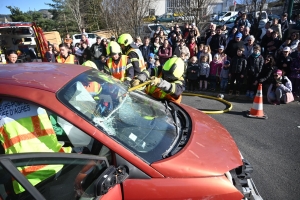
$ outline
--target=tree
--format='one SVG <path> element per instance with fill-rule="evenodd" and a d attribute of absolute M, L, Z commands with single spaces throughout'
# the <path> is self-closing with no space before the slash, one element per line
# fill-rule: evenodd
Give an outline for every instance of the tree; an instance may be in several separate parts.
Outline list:
<path fill-rule="evenodd" d="M 10 11 L 11 13 L 10 18 L 11 18 L 13 22 L 28 22 L 32 21 L 32 20 L 31 16 L 27 13 L 22 12 L 18 7 L 6 6 Z"/>

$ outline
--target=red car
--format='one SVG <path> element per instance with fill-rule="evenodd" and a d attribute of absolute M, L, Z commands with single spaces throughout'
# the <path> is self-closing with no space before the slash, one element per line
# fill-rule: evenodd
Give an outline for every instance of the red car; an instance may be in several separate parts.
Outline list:
<path fill-rule="evenodd" d="M 94 69 L 78 65 L 46 63 L 22 63 L 24 64 L 0 65 L 0 142 L 1 138 L 3 120 L 20 113 L 25 115 L 33 107 L 40 111 L 46 112 L 50 119 L 56 134 L 58 142 L 64 146 L 72 148 L 72 153 L 58 153 L 36 152 L 4 154 L 3 150 L 0 156 L 0 177 L 6 176 L 8 181 L 0 181 L 0 199 L 101 199 L 173 199 L 261 199 L 251 178 L 252 167 L 241 155 L 233 139 L 223 126 L 207 115 L 186 105 L 173 103 L 165 101 L 158 101 L 139 91 L 128 92 L 127 86 L 109 76 Z M 32 185 L 16 167 L 32 166 L 37 167 L 44 165 L 61 166 L 61 170 L 53 175 Z M 17 181 L 25 189 L 20 194 L 13 191 L 11 184 L 11 180 Z M 93 90 L 88 89 L 93 84 Z"/>

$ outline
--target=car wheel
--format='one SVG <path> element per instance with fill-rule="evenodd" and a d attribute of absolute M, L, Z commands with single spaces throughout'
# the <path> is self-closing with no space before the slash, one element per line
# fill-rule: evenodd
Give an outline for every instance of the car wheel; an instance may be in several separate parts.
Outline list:
<path fill-rule="evenodd" d="M 182 22 L 182 19 L 178 19 L 178 23 Z"/>

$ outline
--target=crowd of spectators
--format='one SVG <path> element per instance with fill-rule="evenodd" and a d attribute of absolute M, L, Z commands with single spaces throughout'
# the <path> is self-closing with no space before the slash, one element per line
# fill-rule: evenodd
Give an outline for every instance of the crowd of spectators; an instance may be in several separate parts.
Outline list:
<path fill-rule="evenodd" d="M 187 67 L 185 77 L 187 90 L 206 90 L 226 92 L 230 95 L 239 95 L 244 92 L 249 98 L 254 98 L 259 83 L 262 83 L 264 93 L 267 93 L 270 85 L 275 81 L 276 77 L 273 73 L 278 70 L 282 70 L 282 77 L 288 79 L 292 82 L 281 88 L 283 92 L 281 102 L 285 93 L 293 91 L 294 96 L 300 96 L 300 53 L 299 32 L 288 33 L 289 24 L 287 18 L 287 13 L 282 14 L 281 19 L 274 19 L 266 23 L 264 27 L 255 32 L 254 27 L 247 19 L 247 13 L 239 12 L 236 22 L 234 27 L 228 30 L 225 25 L 221 26 L 211 23 L 209 28 L 200 38 L 200 33 L 196 25 L 185 23 L 182 29 L 177 23 L 170 29 L 170 33 L 164 36 L 164 31 L 159 28 L 154 33 L 152 38 L 144 37 L 144 44 L 140 45 L 145 61 L 149 62 L 149 54 L 162 65 L 172 56 L 181 57 L 185 62 Z"/>
<path fill-rule="evenodd" d="M 282 86 L 283 94 L 292 90 L 295 97 L 300 95 L 300 53 L 299 32 L 288 33 L 289 24 L 287 19 L 287 15 L 285 12 L 279 20 L 275 19 L 266 23 L 264 28 L 254 30 L 254 25 L 247 20 L 247 13 L 239 12 L 234 27 L 228 30 L 225 25 L 221 26 L 211 23 L 209 27 L 202 35 L 195 24 L 185 23 L 182 28 L 177 23 L 170 28 L 170 33 L 166 36 L 159 26 L 156 31 L 149 36 L 142 38 L 138 36 L 135 38 L 134 42 L 140 49 L 148 68 L 153 68 L 157 66 L 161 66 L 170 58 L 174 56 L 180 57 L 184 60 L 186 68 L 185 77 L 187 90 L 206 90 L 226 92 L 230 95 L 234 95 L 238 96 L 243 92 L 250 98 L 254 98 L 259 83 L 262 83 L 265 94 L 269 87 L 275 80 L 274 72 L 277 70 L 282 70 L 282 77 L 286 78 L 292 82 L 283 88 Z M 105 62 L 106 56 L 106 47 L 108 42 L 106 38 L 97 37 L 97 42 L 89 46 L 87 39 L 83 33 L 80 44 L 74 47 L 70 46 L 70 53 L 76 55 L 80 65 L 87 60 L 93 60 L 101 70 Z M 52 53 L 49 53 L 49 60 L 53 59 Z M 54 45 L 48 47 L 55 49 Z M 275 91 L 275 87 L 271 90 Z"/>

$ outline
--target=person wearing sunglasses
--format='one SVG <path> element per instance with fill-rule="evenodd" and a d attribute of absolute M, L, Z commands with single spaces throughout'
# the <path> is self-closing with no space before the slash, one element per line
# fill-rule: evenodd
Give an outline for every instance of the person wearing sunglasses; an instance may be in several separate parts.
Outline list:
<path fill-rule="evenodd" d="M 274 105 L 279 105 L 282 103 L 286 103 L 286 94 L 292 92 L 292 84 L 290 80 L 289 80 L 287 76 L 283 76 L 283 72 L 281 70 L 277 70 L 273 72 L 273 80 L 268 89 L 267 96 L 269 103 L 273 104 Z"/>
<path fill-rule="evenodd" d="M 276 64 L 274 59 L 272 55 L 267 55 L 265 59 L 264 60 L 264 64 L 263 64 L 261 72 L 259 73 L 257 78 L 253 85 L 257 87 L 259 83 L 261 83 L 263 87 L 263 93 L 266 94 L 268 88 L 271 83 L 273 77 L 272 76 L 273 70 L 274 72 L 275 66 Z"/>

